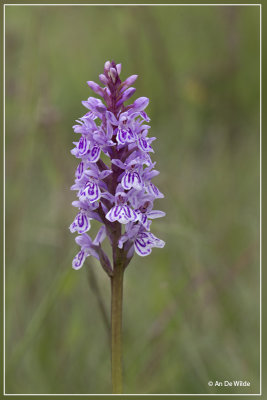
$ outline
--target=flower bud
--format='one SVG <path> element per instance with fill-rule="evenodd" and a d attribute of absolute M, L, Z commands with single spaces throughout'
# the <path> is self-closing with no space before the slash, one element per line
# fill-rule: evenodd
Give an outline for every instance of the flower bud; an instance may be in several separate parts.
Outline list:
<path fill-rule="evenodd" d="M 104 65 L 104 70 L 109 71 L 109 70 L 111 66 L 111 65 L 110 61 L 107 61 Z"/>
<path fill-rule="evenodd" d="M 108 83 L 108 80 L 104 74 L 100 74 L 99 77 L 100 82 L 105 85 L 109 84 Z"/>
<path fill-rule="evenodd" d="M 119 76 L 121 72 L 121 64 L 116 64 L 116 69 Z"/>
<path fill-rule="evenodd" d="M 111 78 L 113 82 L 114 84 L 118 75 L 116 69 L 114 68 L 110 68 L 109 75 Z"/>
<path fill-rule="evenodd" d="M 133 75 L 129 77 L 123 82 L 121 91 L 125 90 L 126 89 L 134 83 L 138 77 L 138 75 Z"/>
<path fill-rule="evenodd" d="M 104 91 L 98 84 L 92 81 L 87 81 L 88 86 L 97 94 L 103 97 Z"/>
<path fill-rule="evenodd" d="M 124 102 L 126 101 L 135 93 L 136 89 L 132 87 L 130 88 L 129 88 L 123 93 L 122 98 L 118 101 L 116 105 L 119 106 Z"/>
<path fill-rule="evenodd" d="M 136 100 L 135 101 L 132 106 L 131 110 L 133 110 L 135 112 L 143 111 L 147 106 L 149 103 L 149 99 L 145 97 L 141 97 Z"/>

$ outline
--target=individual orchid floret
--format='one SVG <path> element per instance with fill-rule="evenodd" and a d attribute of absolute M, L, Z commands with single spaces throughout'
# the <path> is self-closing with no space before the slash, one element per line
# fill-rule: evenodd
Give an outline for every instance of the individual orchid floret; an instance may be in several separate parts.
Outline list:
<path fill-rule="evenodd" d="M 98 259 L 99 260 L 100 259 L 99 255 L 100 247 L 101 242 L 104 240 L 105 236 L 104 230 L 105 231 L 104 227 L 101 227 L 99 231 L 96 236 L 95 240 L 93 242 L 92 240 L 88 234 L 84 233 L 80 236 L 77 236 L 75 240 L 76 240 L 77 244 L 80 245 L 81 249 L 80 251 L 75 257 L 72 264 L 74 269 L 80 269 L 82 266 L 86 258 L 87 257 L 91 255 Z"/>
<path fill-rule="evenodd" d="M 75 218 L 75 219 L 71 225 L 70 226 L 70 230 L 72 233 L 76 231 L 80 234 L 82 234 L 90 230 L 91 225 L 90 222 L 91 218 L 88 217 L 84 211 L 80 211 Z"/>
<path fill-rule="evenodd" d="M 110 221 L 112 222 L 117 221 L 121 223 L 122 224 L 126 224 L 132 221 L 134 222 L 138 220 L 139 218 L 136 212 L 130 208 L 127 204 L 127 194 L 124 192 L 117 192 L 115 198 L 115 202 L 116 202 L 115 206 L 111 208 L 109 212 L 106 214 L 106 218 Z"/>
<path fill-rule="evenodd" d="M 129 195 L 129 199 L 132 206 L 134 210 L 137 214 L 141 225 L 148 231 L 150 231 L 150 226 L 152 222 L 150 220 L 163 217 L 165 216 L 165 212 L 158 210 L 153 210 L 153 204 L 154 200 L 153 196 L 147 194 L 145 195 L 144 190 L 140 192 L 133 191 L 133 194 Z"/>
<path fill-rule="evenodd" d="M 142 232 L 140 233 L 139 233 L 134 242 L 134 247 L 137 254 L 141 256 L 146 256 L 150 254 L 152 250 L 153 247 L 163 248 L 165 244 L 165 242 L 159 239 L 150 232 Z"/>

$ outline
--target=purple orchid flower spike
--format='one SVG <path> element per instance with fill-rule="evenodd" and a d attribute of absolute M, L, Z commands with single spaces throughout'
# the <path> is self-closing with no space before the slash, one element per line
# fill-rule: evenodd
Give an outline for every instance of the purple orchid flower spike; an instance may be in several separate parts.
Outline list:
<path fill-rule="evenodd" d="M 71 153 L 81 160 L 75 173 L 76 179 L 72 189 L 77 191 L 77 195 L 79 199 L 79 212 L 70 228 L 71 232 L 77 232 L 82 235 L 89 230 L 93 219 L 101 222 L 105 228 L 112 245 L 117 247 L 121 237 L 123 236 L 122 227 L 126 227 L 128 238 L 123 248 L 134 247 L 137 254 L 143 256 L 151 253 L 153 247 L 162 247 L 162 240 L 158 246 L 150 231 L 152 219 L 164 216 L 163 212 L 153 209 L 153 203 L 155 199 L 165 197 L 150 180 L 160 172 L 155 170 L 149 155 L 153 150 L 151 146 L 152 142 L 155 138 L 147 136 L 150 126 L 146 124 L 150 120 L 145 111 L 150 99 L 141 96 L 128 106 L 123 105 L 134 93 L 136 88 L 131 87 L 138 75 L 132 75 L 123 82 L 120 80 L 121 65 L 113 62 L 105 62 L 104 73 L 99 76 L 100 82 L 106 86 L 102 87 L 93 81 L 87 81 L 89 86 L 102 100 L 92 97 L 81 103 L 90 111 L 77 121 L 73 128 L 74 132 L 82 134 Z M 110 164 L 108 167 L 101 159 L 101 152 L 110 158 Z M 129 228 L 134 229 L 138 228 L 138 237 L 130 237 Z M 121 248 L 120 258 L 128 264 L 127 256 Z M 91 213 L 89 217 L 88 207 Z"/>
<path fill-rule="evenodd" d="M 72 203 L 78 209 L 78 213 L 69 228 L 71 232 L 79 233 L 75 242 L 80 246 L 80 250 L 73 260 L 73 268 L 77 270 L 82 267 L 87 257 L 92 256 L 96 258 L 111 279 L 112 287 L 112 313 L 118 315 L 117 307 L 122 297 L 122 279 L 124 271 L 135 253 L 142 257 L 150 254 L 153 248 L 162 248 L 166 244 L 151 233 L 152 220 L 164 216 L 164 212 L 153 209 L 155 200 L 164 196 L 151 181 L 159 173 L 155 168 L 150 156 L 153 152 L 152 143 L 156 138 L 148 135 L 150 127 L 148 124 L 150 120 L 145 110 L 149 103 L 149 99 L 145 97 L 139 97 L 129 105 L 123 104 L 133 96 L 136 90 L 133 85 L 138 75 L 132 75 L 125 80 L 121 80 L 121 65 L 114 62 L 107 61 L 104 66 L 104 72 L 98 76 L 102 86 L 92 81 L 87 82 L 88 86 L 102 99 L 91 97 L 81 103 L 88 109 L 85 115 L 78 119 L 73 127 L 74 133 L 82 135 L 74 142 L 74 148 L 70 151 L 79 161 L 75 174 L 75 182 L 71 189 L 77 191 L 77 200 Z M 119 360 L 112 356 L 112 367 L 113 389 L 114 393 L 121 393 L 121 375 L 118 371 Z M 102 225 L 93 241 L 88 235 L 93 219 Z M 112 263 L 102 247 L 102 243 L 106 237 L 112 248 Z M 112 318 L 112 337 L 118 337 L 116 323 Z M 118 342 L 112 342 L 112 348 L 119 346 Z"/>

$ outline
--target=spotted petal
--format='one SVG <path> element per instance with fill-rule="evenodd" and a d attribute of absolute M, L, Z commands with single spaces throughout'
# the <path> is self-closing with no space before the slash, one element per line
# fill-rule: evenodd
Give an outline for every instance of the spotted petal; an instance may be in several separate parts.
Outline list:
<path fill-rule="evenodd" d="M 78 152 L 79 156 L 83 156 L 84 155 L 88 152 L 90 144 L 90 142 L 86 137 L 82 136 L 79 141 L 78 146 Z"/>
<path fill-rule="evenodd" d="M 129 206 L 126 205 L 122 206 L 116 206 L 112 207 L 108 213 L 106 214 L 106 218 L 110 221 L 112 222 L 117 221 L 123 224 L 126 224 L 131 221 L 135 221 L 139 218 L 138 217 L 135 211 L 132 210 Z"/>
<path fill-rule="evenodd" d="M 82 267 L 86 257 L 85 251 L 81 250 L 75 257 L 73 260 L 72 265 L 73 269 L 77 270 L 81 268 Z"/>
<path fill-rule="evenodd" d="M 123 223 L 124 224 L 129 223 L 127 222 L 133 221 L 133 222 L 138 220 L 138 216 L 135 211 L 131 209 L 128 205 L 124 205 L 120 214 L 119 222 Z"/>
<path fill-rule="evenodd" d="M 90 228 L 91 227 L 90 220 L 83 212 L 80 212 L 76 217 L 74 221 L 70 226 L 70 230 L 72 233 L 76 231 L 80 234 L 82 234 L 88 231 Z"/>
<path fill-rule="evenodd" d="M 153 196 L 153 197 L 158 198 L 163 198 L 164 196 L 155 185 L 150 182 L 150 183 L 147 184 L 146 187 L 147 192 Z"/>
<path fill-rule="evenodd" d="M 98 145 L 94 145 L 88 152 L 87 157 L 88 155 L 88 161 L 94 163 L 95 163 L 99 160 L 101 151 L 100 147 Z"/>
<path fill-rule="evenodd" d="M 87 199 L 88 199 L 90 203 L 91 203 L 95 202 L 99 200 L 101 196 L 101 193 L 99 187 L 96 183 L 92 181 L 88 181 L 86 185 L 84 190 L 81 192 L 80 196 L 80 200 L 83 201 Z"/>
<path fill-rule="evenodd" d="M 150 119 L 146 113 L 147 112 L 141 111 L 140 114 L 145 121 L 149 122 L 150 120 Z"/>
<path fill-rule="evenodd" d="M 149 245 L 143 238 L 140 237 L 135 240 L 134 246 L 136 253 L 140 256 L 145 256 L 149 255 L 152 251 L 151 247 Z"/>
<path fill-rule="evenodd" d="M 105 217 L 111 222 L 116 222 L 114 221 L 118 220 L 119 215 L 122 208 L 122 206 L 115 206 L 113 207 L 112 207 L 106 215 Z"/>
<path fill-rule="evenodd" d="M 118 131 L 116 138 L 118 143 L 123 145 L 127 143 L 131 143 L 136 141 L 137 140 L 137 136 L 135 132 L 134 133 L 131 129 L 127 129 L 119 128 Z"/>
<path fill-rule="evenodd" d="M 162 240 L 158 238 L 154 235 L 151 233 L 149 233 L 150 239 L 152 240 L 153 246 L 153 247 L 162 248 L 165 246 L 165 242 Z"/>
<path fill-rule="evenodd" d="M 165 242 L 157 238 L 156 236 L 149 232 L 141 232 L 137 237 L 134 244 L 136 253 L 141 256 L 145 256 L 151 253 L 151 249 L 154 247 L 163 248 L 165 244 Z"/>
<path fill-rule="evenodd" d="M 143 137 L 142 137 L 138 139 L 138 146 L 142 151 L 147 152 L 153 152 L 153 150 L 149 143 L 147 139 Z"/>
<path fill-rule="evenodd" d="M 146 214 L 140 213 L 139 215 L 139 219 L 140 223 L 144 226 L 145 229 L 149 231 L 150 230 L 151 220 L 150 222 Z"/>
<path fill-rule="evenodd" d="M 80 162 L 80 163 L 77 168 L 75 174 L 76 178 L 79 179 L 81 178 L 84 171 L 84 162 Z"/>
<path fill-rule="evenodd" d="M 127 190 L 130 190 L 132 187 L 136 189 L 136 190 L 140 190 L 143 188 L 143 184 L 140 176 L 138 172 L 134 171 L 134 172 L 127 171 L 123 176 L 121 182 L 123 188 Z"/>

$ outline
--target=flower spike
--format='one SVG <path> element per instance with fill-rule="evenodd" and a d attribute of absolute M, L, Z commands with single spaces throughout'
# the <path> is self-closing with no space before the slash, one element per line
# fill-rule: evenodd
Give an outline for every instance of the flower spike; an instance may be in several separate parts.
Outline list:
<path fill-rule="evenodd" d="M 73 126 L 74 132 L 81 135 L 71 152 L 79 161 L 75 174 L 75 183 L 71 189 L 77 191 L 78 200 L 73 202 L 74 207 L 78 207 L 78 213 L 70 227 L 70 231 L 78 233 L 76 240 L 81 249 L 73 260 L 73 269 L 80 269 L 89 255 L 98 259 L 106 272 L 111 276 L 114 271 L 111 263 L 101 246 L 102 241 L 107 237 L 113 249 L 113 254 L 122 261 L 124 268 L 128 265 L 135 251 L 139 256 L 145 256 L 151 253 L 153 247 L 163 248 L 165 243 L 150 232 L 152 220 L 164 216 L 164 212 L 157 210 L 153 210 L 154 199 L 165 197 L 151 181 L 159 172 L 153 169 L 155 164 L 151 162 L 150 154 L 153 153 L 152 142 L 155 138 L 147 136 L 150 125 L 146 125 L 150 120 L 145 110 L 149 103 L 149 99 L 145 97 L 139 97 L 131 104 L 126 106 L 124 102 L 128 101 L 134 94 L 136 90 L 132 85 L 137 80 L 137 75 L 132 75 L 121 82 L 121 65 L 111 61 L 107 61 L 104 66 L 104 72 L 99 75 L 100 85 L 92 81 L 87 82 L 88 86 L 102 99 L 91 97 L 81 103 L 88 109 L 84 116 L 77 120 L 77 124 Z M 92 220 L 102 224 L 96 237 L 93 241 L 88 234 Z M 109 160 L 108 166 L 102 160 L 103 153 Z"/>

